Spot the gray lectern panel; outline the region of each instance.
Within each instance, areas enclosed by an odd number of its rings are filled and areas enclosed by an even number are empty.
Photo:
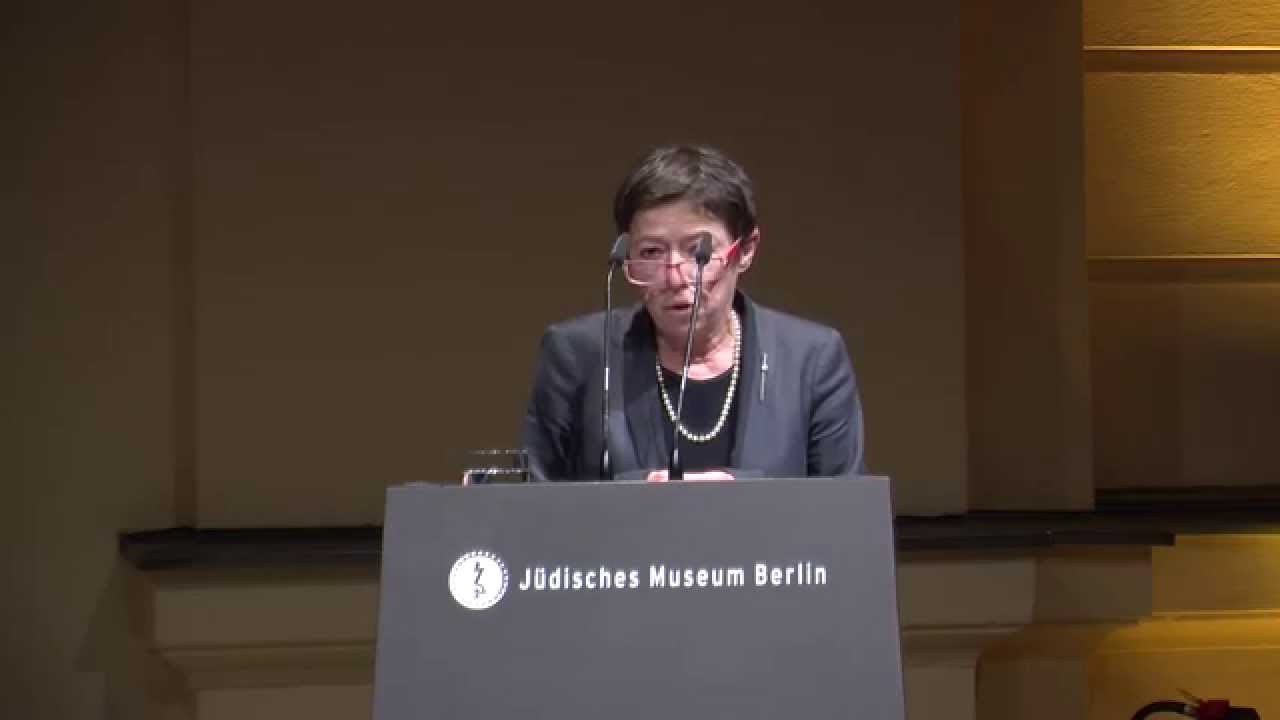
[[[666,484],[546,484],[458,487],[406,486],[389,489],[384,541],[375,702],[376,720],[447,718],[643,719],[780,718],[901,719],[903,708],[889,485],[883,477]]]

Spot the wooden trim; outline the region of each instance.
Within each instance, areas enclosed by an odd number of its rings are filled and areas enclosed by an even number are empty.
[[[1091,282],[1139,282],[1172,283],[1224,282],[1233,283],[1280,283],[1280,253],[1244,253],[1239,254],[1172,254],[1137,256],[1095,256],[1088,258],[1088,274]]]
[[[1280,46],[1131,46],[1092,45],[1082,47],[1084,72],[1164,72],[1205,74],[1272,73],[1280,72]]]

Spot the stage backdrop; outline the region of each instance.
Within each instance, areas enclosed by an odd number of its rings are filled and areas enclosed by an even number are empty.
[[[516,443],[538,338],[545,324],[601,305],[603,260],[612,237],[611,194],[630,164],[652,144],[689,141],[719,145],[742,162],[757,181],[765,244],[745,288],[760,300],[843,330],[862,382],[872,469],[896,477],[900,509],[917,512],[961,510],[965,507],[964,300],[956,9],[942,3],[930,10],[891,4],[807,8],[752,1],[715,10],[662,1],[627,9],[584,2],[528,6],[406,4],[370,12],[305,3],[192,5],[190,19],[191,279],[191,474],[181,482],[202,526],[378,522],[384,485],[414,480],[449,480],[462,470],[461,449]]]

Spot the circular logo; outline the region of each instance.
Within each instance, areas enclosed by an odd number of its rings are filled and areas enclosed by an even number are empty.
[[[496,554],[481,550],[464,553],[453,565],[449,574],[448,581],[450,592],[458,603],[468,609],[481,610],[493,607],[506,593],[508,582],[508,574],[506,566]]]

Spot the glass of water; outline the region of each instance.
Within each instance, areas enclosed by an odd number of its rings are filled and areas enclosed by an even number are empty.
[[[463,473],[462,485],[502,483],[521,483],[529,481],[529,462],[527,449],[490,449],[472,450],[467,453],[466,467]]]

